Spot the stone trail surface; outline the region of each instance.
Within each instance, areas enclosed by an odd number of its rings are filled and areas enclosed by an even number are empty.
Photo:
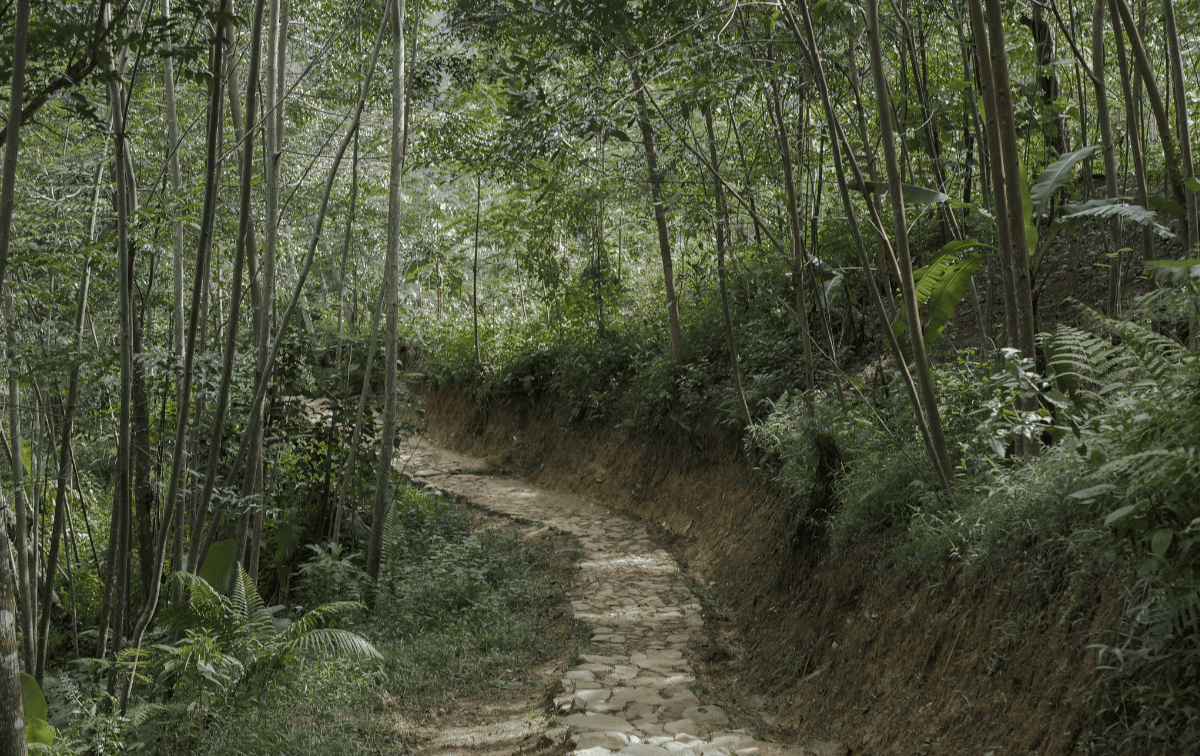
[[[550,731],[549,736],[569,736],[577,756],[624,754],[631,756],[767,756],[806,753],[802,748],[758,741],[738,728],[719,707],[701,704],[693,689],[696,681],[686,654],[689,643],[700,638],[704,622],[699,601],[686,586],[679,568],[667,551],[655,545],[642,523],[576,495],[543,489],[520,480],[487,475],[486,462],[411,439],[399,451],[396,465],[412,482],[433,487],[484,508],[570,532],[578,538],[584,554],[570,595],[575,616],[592,627],[590,653],[581,655],[575,668],[566,672],[555,690],[555,715],[566,730]]]

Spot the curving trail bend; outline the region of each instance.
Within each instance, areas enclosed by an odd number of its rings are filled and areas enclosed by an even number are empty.
[[[701,637],[704,622],[700,602],[690,591],[676,562],[665,549],[657,547],[641,522],[576,495],[548,490],[518,480],[488,475],[486,462],[412,439],[399,449],[396,467],[418,485],[430,485],[480,507],[572,533],[580,540],[584,555],[569,593],[575,616],[593,629],[589,650],[554,686],[554,718],[545,734],[579,756],[607,756],[618,753],[633,756],[779,756],[811,753],[802,747],[758,741],[731,721],[720,707],[702,704],[693,690],[696,682],[687,654],[689,645]],[[445,738],[461,742],[462,734],[445,733]]]

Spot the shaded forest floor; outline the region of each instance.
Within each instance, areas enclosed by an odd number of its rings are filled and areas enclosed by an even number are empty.
[[[1040,579],[1039,562],[1048,557],[1027,544],[1012,542],[1010,564],[997,571],[921,568],[897,560],[882,541],[834,550],[820,534],[797,524],[772,482],[746,461],[733,434],[715,427],[669,427],[655,440],[637,439],[606,428],[562,424],[552,408],[523,401],[482,410],[456,390],[444,388],[424,393],[427,430],[423,441],[487,458],[492,469],[553,489],[580,494],[643,520],[653,536],[683,565],[705,606],[705,636],[688,650],[703,695],[766,738],[786,743],[838,743],[839,753],[1020,753],[1063,754],[1092,751],[1096,733],[1117,722],[1111,714],[1103,722],[1093,711],[1107,693],[1090,644],[1109,639],[1123,609],[1123,575],[1083,573]]]

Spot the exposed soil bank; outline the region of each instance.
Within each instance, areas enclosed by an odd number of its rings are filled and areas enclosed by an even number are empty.
[[[1066,754],[1085,749],[1084,734],[1096,724],[1090,705],[1097,693],[1095,652],[1086,648],[1113,624],[1121,609],[1117,586],[1090,577],[1053,586],[1011,574],[969,576],[953,569],[933,578],[890,561],[883,548],[866,545],[839,552],[796,528],[773,484],[746,462],[734,437],[720,428],[670,428],[653,440],[634,439],[614,429],[560,424],[551,408],[522,401],[481,411],[456,389],[426,391],[426,441],[493,459],[496,467],[544,486],[581,494],[652,522],[692,576],[707,603],[709,638],[692,652],[711,699],[784,740],[839,742],[841,753],[1019,753]]]

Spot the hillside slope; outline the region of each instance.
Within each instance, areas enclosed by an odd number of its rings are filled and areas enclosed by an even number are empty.
[[[951,566],[932,572],[896,561],[882,542],[837,551],[819,535],[797,526],[769,478],[748,464],[734,437],[720,428],[673,426],[655,439],[638,439],[605,427],[561,426],[552,409],[523,402],[481,410],[452,387],[425,391],[426,441],[490,458],[495,468],[551,488],[578,493],[640,518],[686,567],[705,601],[707,636],[693,652],[708,694],[784,741],[837,741],[845,753],[1021,753],[1062,754],[1088,751],[1092,735],[1107,725],[1092,712],[1105,693],[1090,644],[1102,640],[1122,610],[1119,575],[1080,574],[1063,579],[1039,579],[1039,552],[1014,541],[1012,566],[998,573],[969,573]]]

